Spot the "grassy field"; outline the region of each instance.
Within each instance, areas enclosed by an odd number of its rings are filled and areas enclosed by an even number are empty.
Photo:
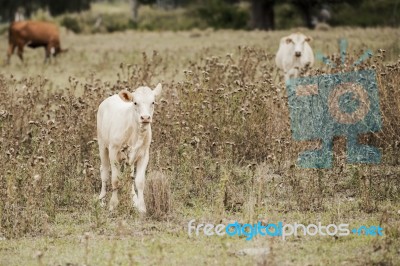
[[[277,76],[274,59],[280,37],[287,35],[289,31],[262,32],[254,31],[128,32],[108,34],[80,35],[62,31],[62,46],[70,50],[49,64],[43,64],[45,51],[26,48],[24,64],[14,54],[10,65],[0,68],[0,255],[0,265],[189,265],[193,264],[270,265],[399,265],[400,249],[400,91],[400,34],[398,29],[381,28],[373,29],[338,28],[327,31],[311,31],[299,29],[313,38],[312,47],[334,60],[338,59],[338,38],[347,38],[349,42],[347,65],[333,71],[318,61],[312,72],[317,73],[344,71],[367,49],[371,49],[375,55],[356,69],[375,69],[377,74],[383,127],[381,132],[362,135],[362,142],[377,146],[382,151],[383,159],[380,165],[348,164],[345,159],[345,137],[336,137],[334,145],[334,167],[330,169],[301,169],[295,165],[298,152],[317,146],[318,142],[295,142],[291,137],[286,89]],[[96,140],[95,117],[97,106],[103,99],[125,87],[133,89],[142,84],[153,86],[162,81],[164,88],[163,100],[157,103],[146,187],[147,216],[141,216],[131,207],[128,170],[121,175],[120,204],[112,214],[96,200],[100,189],[99,159]],[[379,225],[384,229],[384,236],[293,236],[286,239],[258,236],[248,242],[244,237],[188,236],[187,227],[190,219],[214,224],[231,222],[252,223],[259,221],[311,224],[348,223],[351,227]],[[246,248],[268,248],[266,254],[243,255]],[[7,35],[0,37],[0,53],[6,56]]]

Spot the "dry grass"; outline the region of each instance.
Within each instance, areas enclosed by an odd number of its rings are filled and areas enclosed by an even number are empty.
[[[353,60],[366,48],[372,49],[376,55],[358,68],[374,68],[377,72],[383,124],[382,132],[364,135],[363,142],[378,146],[384,154],[381,165],[350,165],[345,162],[344,138],[336,138],[334,168],[326,170],[300,169],[295,166],[298,153],[316,143],[299,143],[291,139],[286,91],[283,85],[275,81],[274,54],[279,38],[289,32],[198,32],[194,38],[191,32],[165,33],[134,32],[87,36],[63,35],[63,42],[71,51],[49,65],[42,65],[42,53],[27,49],[25,66],[13,58],[11,66],[2,69],[0,80],[0,233],[12,247],[29,245],[21,237],[31,237],[40,244],[43,236],[53,239],[63,237],[68,245],[77,244],[65,235],[83,235],[84,250],[88,253],[73,263],[96,264],[91,238],[111,246],[106,252],[109,262],[123,263],[116,245],[131,245],[123,236],[138,237],[152,243],[141,247],[142,256],[124,254],[125,262],[137,259],[141,263],[161,263],[172,252],[181,252],[182,247],[196,245],[208,255],[200,259],[205,263],[217,263],[228,259],[230,250],[249,245],[256,246],[265,244],[261,238],[249,244],[243,240],[211,239],[187,240],[184,227],[190,218],[218,222],[223,218],[252,222],[267,217],[273,221],[312,222],[320,220],[332,223],[379,224],[388,229],[385,237],[372,240],[350,237],[337,244],[346,249],[357,248],[334,259],[322,255],[307,257],[319,246],[331,255],[335,249],[331,239],[300,239],[287,242],[296,251],[286,255],[284,243],[267,241],[274,249],[274,255],[264,261],[276,261],[287,264],[308,263],[324,264],[344,262],[350,264],[377,263],[394,264],[399,245],[396,241],[400,233],[398,219],[400,180],[399,153],[400,133],[400,93],[397,89],[400,79],[400,61],[398,57],[398,31],[390,29],[334,29],[327,32],[306,32],[314,38],[314,48],[337,57],[337,37],[346,36],[350,42],[349,60]],[[163,82],[165,95],[156,107],[151,158],[146,186],[146,200],[150,216],[140,219],[131,205],[129,197],[130,183],[128,171],[122,173],[121,203],[114,214],[101,209],[95,198],[100,188],[98,149],[95,137],[95,115],[98,105],[105,97],[126,87],[134,88],[143,84],[152,85]],[[68,253],[58,258],[45,252],[43,260],[47,257],[50,264],[71,262]],[[175,258],[174,263],[189,262],[187,255],[195,251],[188,247],[189,253]],[[39,251],[54,245],[54,252],[62,243],[39,245]],[[317,66],[315,74],[328,71],[324,66]],[[0,43],[0,51],[6,51],[4,35]],[[232,257],[231,263],[243,263],[244,259]],[[367,254],[374,249],[374,255],[357,258],[359,254]],[[208,248],[218,242],[218,251]],[[172,243],[177,243],[172,248],[162,248]],[[74,218],[61,219],[68,213]],[[112,237],[111,243],[102,239]],[[9,254],[6,248],[0,254]],[[380,47],[387,52],[377,52]]]

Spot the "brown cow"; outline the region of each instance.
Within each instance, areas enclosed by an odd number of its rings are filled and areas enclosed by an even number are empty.
[[[53,23],[37,21],[18,21],[12,23],[9,28],[9,46],[7,56],[7,63],[9,64],[11,55],[13,54],[15,48],[17,47],[18,51],[17,52],[19,57],[23,62],[23,51],[25,44],[32,48],[43,47],[45,48],[45,62],[50,59],[50,55],[56,56],[59,53],[66,51],[66,50],[61,49],[60,45],[59,32],[57,26]]]

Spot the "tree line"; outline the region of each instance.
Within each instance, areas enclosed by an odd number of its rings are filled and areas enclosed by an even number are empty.
[[[276,29],[277,19],[289,21],[300,16],[304,26],[311,28],[319,21],[324,22],[328,21],[335,25],[346,25],[369,26],[386,25],[399,26],[400,16],[400,0],[282,0],[70,0],[66,1],[44,0],[0,0],[0,21],[9,22],[14,20],[16,11],[21,11],[27,18],[38,9],[48,9],[51,15],[56,16],[65,13],[78,12],[89,9],[92,2],[115,2],[120,1],[129,2],[131,7],[131,18],[134,23],[138,18],[138,9],[140,5],[152,5],[167,9],[179,7],[191,7],[196,6],[199,14],[210,21],[210,26],[221,28],[246,28],[268,30]],[[238,7],[240,2],[247,2],[250,6],[248,13],[244,12]]]
[[[79,12],[90,8],[90,4],[93,0],[69,0],[65,1],[43,0],[0,0],[0,19],[4,22],[9,21],[13,21],[15,17],[16,12],[21,12],[28,18],[31,14],[39,9],[48,9],[51,14],[55,16],[68,12]]]

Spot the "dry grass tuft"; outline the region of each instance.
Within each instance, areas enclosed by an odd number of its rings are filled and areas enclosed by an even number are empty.
[[[147,211],[147,215],[152,218],[158,220],[165,218],[170,215],[173,210],[173,203],[171,194],[170,181],[164,172],[160,171],[151,171],[147,174],[146,181],[146,188],[144,192]]]

